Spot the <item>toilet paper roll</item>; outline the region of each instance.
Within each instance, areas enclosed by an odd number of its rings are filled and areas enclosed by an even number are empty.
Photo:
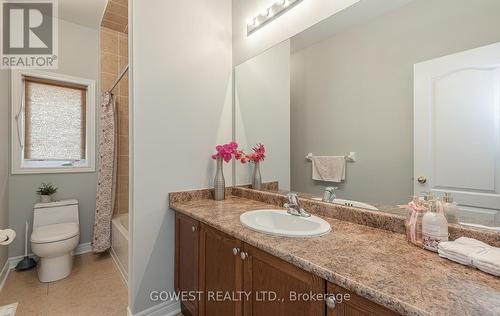
[[[8,245],[13,242],[16,236],[16,234],[14,230],[10,229],[6,229],[4,230],[0,230],[0,245]]]

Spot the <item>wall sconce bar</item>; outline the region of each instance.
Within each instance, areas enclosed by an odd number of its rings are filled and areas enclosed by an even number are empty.
[[[286,12],[304,0],[279,0],[268,8],[262,13],[253,18],[247,25],[247,36],[251,34],[264,26]]]

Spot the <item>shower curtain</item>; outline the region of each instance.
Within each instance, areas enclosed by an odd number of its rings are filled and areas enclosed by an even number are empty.
[[[97,193],[96,200],[95,218],[93,230],[92,249],[93,253],[100,253],[108,250],[111,246],[111,221],[113,213],[114,205],[116,181],[116,151],[117,147],[116,142],[117,138],[116,136],[117,132],[115,112],[115,99],[111,92],[105,92],[102,97],[100,120],[100,127],[101,129],[99,147],[99,155],[100,161],[98,173]]]

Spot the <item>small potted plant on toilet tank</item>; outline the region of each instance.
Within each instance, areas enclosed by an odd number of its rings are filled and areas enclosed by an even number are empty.
[[[56,193],[57,192],[57,188],[55,187],[50,183],[43,183],[38,189],[36,192],[41,198],[41,202],[44,203],[48,203],[52,201],[52,195]]]

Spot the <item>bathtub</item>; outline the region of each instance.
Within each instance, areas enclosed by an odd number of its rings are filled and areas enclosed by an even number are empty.
[[[129,219],[128,214],[121,214],[113,217],[112,222],[112,240],[111,255],[123,277],[126,283],[128,279],[128,253],[129,231]]]

